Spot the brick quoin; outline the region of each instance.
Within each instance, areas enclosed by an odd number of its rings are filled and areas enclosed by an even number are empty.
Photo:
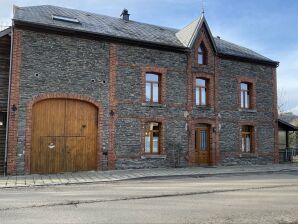
[[[29,101],[27,105],[26,122],[26,132],[25,155],[25,172],[26,174],[30,174],[31,163],[32,135],[32,111],[35,104],[41,101],[49,99],[70,99],[82,101],[87,102],[93,105],[97,108],[98,112],[98,118],[97,131],[98,129],[97,138],[97,170],[101,169],[102,150],[101,137],[102,133],[101,133],[103,125],[103,110],[101,104],[95,100],[87,96],[85,96],[73,93],[49,93],[47,94],[42,94],[35,97],[31,100]]]
[[[109,111],[110,115],[109,124],[109,139],[108,160],[108,169],[115,169],[116,156],[115,147],[115,123],[117,119],[117,110],[116,89],[116,85],[117,67],[118,63],[117,54],[117,46],[116,44],[112,44],[110,45],[109,54],[109,106],[110,110]]]
[[[19,105],[19,98],[20,94],[19,90],[20,80],[21,58],[22,52],[22,31],[15,29],[13,29],[13,38],[12,47],[13,45],[12,54],[12,65],[11,76],[10,97],[9,102],[10,108],[8,108],[9,117],[8,128],[8,143],[7,147],[8,149],[7,156],[8,160],[7,161],[7,173],[10,175],[16,175],[17,146],[18,133],[18,123],[19,111],[18,113]],[[16,111],[12,111],[12,107],[16,107]]]

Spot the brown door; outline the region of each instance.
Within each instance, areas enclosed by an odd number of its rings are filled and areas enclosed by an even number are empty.
[[[40,102],[34,105],[33,109],[32,120],[33,124],[32,135],[31,168],[31,173],[52,173],[67,172],[89,170],[95,170],[97,162],[97,109],[92,105],[82,101],[62,99],[48,99]]]
[[[196,150],[198,153],[198,162],[203,165],[206,164],[206,165],[209,164],[210,160],[210,142],[209,133],[209,129],[207,125],[198,125],[200,126],[196,128]]]

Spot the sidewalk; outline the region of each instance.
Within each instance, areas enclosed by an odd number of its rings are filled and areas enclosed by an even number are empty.
[[[92,183],[107,182],[136,179],[147,178],[167,177],[184,176],[202,177],[219,175],[230,174],[250,174],[269,173],[289,171],[298,171],[298,164],[276,164],[272,165],[244,166],[235,166],[203,167],[177,168],[164,168],[129,170],[98,171],[94,171],[71,173],[44,175],[36,175],[38,174],[19,176],[10,176],[6,177],[0,176],[0,189],[5,188],[40,186],[62,185],[73,184]]]

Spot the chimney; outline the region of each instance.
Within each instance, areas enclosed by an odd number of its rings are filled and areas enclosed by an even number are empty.
[[[122,14],[119,16],[122,16],[122,19],[125,21],[129,21],[129,18],[130,14],[129,14],[127,9],[123,9]]]

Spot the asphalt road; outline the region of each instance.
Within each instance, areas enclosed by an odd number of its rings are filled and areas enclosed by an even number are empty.
[[[13,223],[11,224],[26,223],[34,224],[39,223],[109,223],[176,223],[183,224],[214,223],[218,224],[225,223],[232,223],[239,224],[243,223],[298,224],[298,172],[288,172],[290,173],[270,174],[266,175],[226,176],[202,178],[172,178],[137,180],[109,183],[44,187],[9,189],[0,189],[0,224]]]

